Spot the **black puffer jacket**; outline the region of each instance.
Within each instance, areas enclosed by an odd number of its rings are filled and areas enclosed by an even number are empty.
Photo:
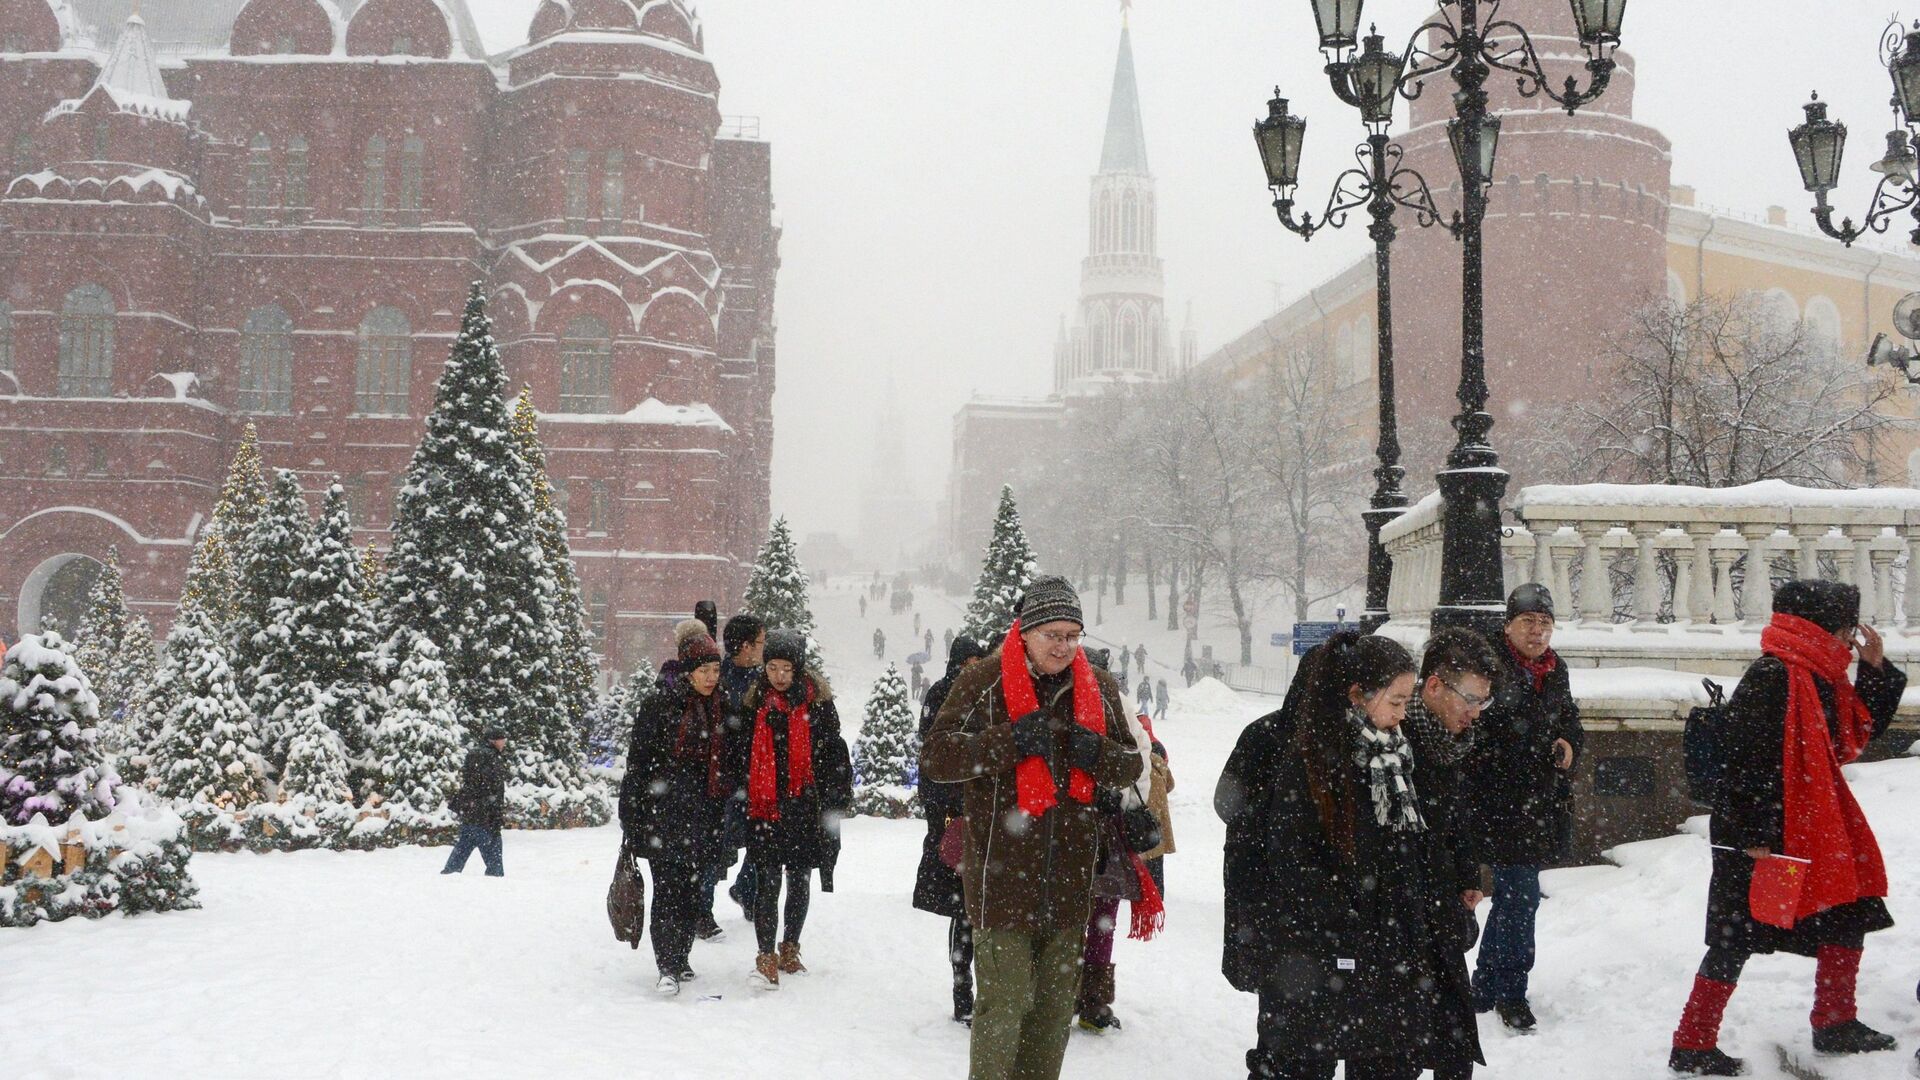
[[[964,786],[959,784],[945,784],[928,780],[923,773],[919,778],[918,790],[925,810],[926,829],[913,895],[913,907],[947,918],[964,917],[963,884],[958,870],[947,866],[940,860],[940,844],[949,823],[963,813]],[[988,654],[985,648],[963,635],[950,641],[948,666],[943,677],[928,688],[923,697],[923,708],[919,723],[919,737],[923,746],[930,730],[956,679],[969,660],[976,660]]]
[[[483,744],[468,752],[463,764],[460,789],[448,803],[463,824],[498,830],[504,826],[504,796],[507,768],[504,756],[490,744]]]
[[[1470,838],[1477,861],[1490,865],[1547,865],[1563,860],[1571,849],[1572,827],[1571,769],[1556,768],[1553,742],[1563,738],[1573,747],[1575,768],[1584,743],[1579,711],[1571,693],[1567,665],[1559,657],[1537,690],[1503,635],[1496,635],[1492,646],[1502,665],[1493,700],[1476,722],[1476,744],[1463,763],[1464,796],[1460,801],[1464,834]]]
[[[813,700],[807,711],[814,785],[799,795],[788,794],[791,754],[789,735],[790,714],[774,706],[767,708],[767,724],[772,743],[779,803],[778,821],[748,821],[746,844],[749,860],[791,867],[831,869],[838,854],[839,822],[851,812],[852,788],[850,756],[829,685],[803,672],[797,679],[793,697],[801,694],[800,682],[812,686]],[[768,691],[763,676],[744,694],[743,705],[750,748],[759,708]]]
[[[1460,957],[1471,941],[1472,918],[1458,899],[1442,843],[1430,832],[1393,832],[1377,824],[1365,809],[1355,815],[1355,849],[1350,860],[1327,838],[1310,791],[1305,763],[1293,740],[1294,718],[1284,709],[1251,724],[1230,762],[1231,788],[1216,793],[1216,808],[1233,811],[1228,819],[1225,974],[1237,989],[1267,993],[1284,1004],[1275,1018],[1280,1042],[1326,1057],[1395,1057],[1430,1065],[1480,1057]],[[1366,776],[1356,764],[1349,778],[1360,800],[1366,800]]]
[[[723,807],[737,780],[723,767],[721,795],[712,794],[706,759],[682,756],[674,752],[691,699],[696,695],[685,678],[657,688],[638,709],[630,743],[627,770],[622,783],[619,808],[621,824],[632,836],[641,857],[686,860],[709,866],[724,861],[721,844]],[[706,737],[725,738],[718,725]]]
[[[1743,852],[1749,848],[1782,849],[1784,833],[1783,758],[1789,674],[1784,663],[1770,656],[1752,663],[1731,697],[1716,742],[1724,770],[1710,818],[1712,843],[1734,850],[1714,850],[1705,944],[1751,953],[1784,951],[1813,957],[1821,944],[1851,944],[1861,935],[1891,927],[1894,923],[1883,900],[1868,897],[1804,918],[1790,931],[1753,921],[1749,897],[1754,862]],[[1877,668],[1860,664],[1854,687],[1874,720],[1873,738],[1884,732],[1897,710],[1907,679],[1890,661]],[[1815,676],[1814,681],[1831,733],[1838,722],[1833,687]]]

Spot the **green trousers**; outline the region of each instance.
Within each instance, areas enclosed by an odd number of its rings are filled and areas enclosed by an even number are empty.
[[[971,1033],[969,1080],[1057,1080],[1062,1066],[1072,1018],[1076,1009],[1085,931],[1081,929],[1035,934],[999,930],[975,929],[976,1000]]]

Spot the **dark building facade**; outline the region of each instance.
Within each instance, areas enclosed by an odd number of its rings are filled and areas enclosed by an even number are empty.
[[[665,626],[702,598],[736,598],[768,517],[778,231],[773,219],[770,150],[753,125],[724,121],[700,26],[681,0],[546,0],[536,6],[523,45],[488,56],[463,0],[151,0],[134,16],[127,0],[0,0],[0,164],[7,169],[0,214],[0,601],[20,631],[75,617],[78,595],[111,544],[119,547],[130,603],[164,634],[192,547],[244,425],[256,424],[266,467],[295,469],[310,492],[340,478],[351,494],[361,541],[384,545],[392,507],[471,282],[483,282],[510,377],[533,395],[592,619],[611,664],[623,668],[656,649]]]

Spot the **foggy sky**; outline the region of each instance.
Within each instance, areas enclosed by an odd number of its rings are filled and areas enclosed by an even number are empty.
[[[953,414],[972,392],[1041,395],[1049,389],[1058,318],[1073,311],[1086,241],[1086,183],[1096,167],[1120,25],[1118,0],[702,0],[707,46],[723,82],[722,112],[760,116],[774,152],[776,210],[783,227],[773,504],[800,531],[857,532],[859,496],[872,466],[873,426],[889,372],[896,380],[909,477],[930,502],[944,496]],[[1326,92],[1308,0],[1136,0],[1131,20],[1151,165],[1157,180],[1168,314],[1175,332],[1191,299],[1204,354],[1275,308],[1276,287],[1290,299],[1366,250],[1364,231],[1351,227],[1302,243],[1273,220],[1249,130],[1277,81],[1310,122],[1301,189],[1320,198],[1361,134],[1356,115]],[[1636,0],[1627,7],[1623,47],[1638,60],[1637,114],[1674,141],[1673,182],[1696,186],[1700,203],[1758,215],[1777,202],[1797,225],[1812,223],[1784,135],[1813,88],[1851,128],[1842,212],[1860,218],[1888,123],[1888,80],[1875,55],[1889,0]],[[1365,11],[1397,49],[1432,5],[1421,0],[1370,0]],[[525,0],[470,0],[474,6],[527,5]]]

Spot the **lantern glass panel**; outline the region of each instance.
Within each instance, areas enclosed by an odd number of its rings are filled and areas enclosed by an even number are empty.
[[[1376,35],[1367,38],[1367,47],[1352,65],[1352,89],[1361,109],[1363,121],[1370,124],[1391,123],[1396,92],[1403,67],[1403,57],[1381,49],[1381,38]]]
[[[1920,32],[1908,36],[1906,44],[1901,53],[1889,65],[1897,100],[1903,116],[1908,123],[1915,123],[1920,114]]]
[[[1312,0],[1316,20],[1318,27],[1321,47],[1325,49],[1351,48],[1358,43],[1357,29],[1359,25],[1363,0]]]
[[[1615,44],[1619,43],[1624,13],[1625,0],[1569,0],[1580,38],[1586,45]]]

